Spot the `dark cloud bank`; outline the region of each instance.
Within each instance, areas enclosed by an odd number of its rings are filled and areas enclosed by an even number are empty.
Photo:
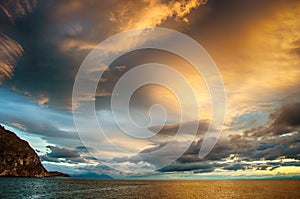
[[[270,115],[269,121],[266,125],[244,131],[242,135],[230,135],[226,138],[221,138],[210,153],[202,160],[199,159],[198,154],[203,141],[203,138],[193,142],[189,148],[181,157],[171,164],[158,171],[165,172],[191,171],[194,173],[202,173],[211,172],[218,168],[234,171],[247,169],[266,170],[273,170],[281,166],[300,166],[300,137],[299,133],[300,129],[300,124],[299,120],[300,116],[300,102],[283,106]],[[114,161],[119,162],[127,161],[136,163],[140,161],[145,161],[154,164],[164,157],[157,157],[147,156],[146,152],[157,150],[165,145],[167,143],[160,143],[156,146],[142,151],[136,156],[128,158],[115,158]],[[165,135],[174,135],[175,133],[170,131],[178,129],[175,127],[169,127],[159,132]],[[280,161],[273,161],[281,159],[291,159],[291,161],[284,162]],[[199,129],[199,135],[204,134],[201,127]],[[169,150],[170,156],[175,149],[175,148]],[[202,123],[199,125],[205,128],[208,126]],[[262,163],[252,163],[254,161],[260,162]],[[229,162],[224,160],[231,160]]]
[[[178,159],[170,165],[160,169],[159,172],[180,172],[189,171],[193,173],[205,173],[214,171],[217,168],[221,168],[224,170],[233,171],[249,169],[264,170],[273,170],[281,166],[300,166],[300,137],[299,133],[300,129],[300,103],[286,104],[273,113],[270,114],[269,121],[266,125],[244,131],[242,135],[230,135],[226,138],[220,139],[210,153],[202,160],[199,159],[198,154],[203,141],[203,138],[193,142],[186,152]],[[69,149],[49,146],[50,152],[41,157],[43,161],[56,162],[81,163],[96,159],[88,155],[88,151],[84,146],[80,146],[73,149]],[[154,157],[147,155],[147,152],[156,150],[162,147],[167,143],[153,141],[156,145],[155,147],[146,149],[135,156],[131,157],[126,157],[114,158],[113,161],[119,163],[126,162],[137,163],[143,161],[148,162],[155,165],[160,159],[166,157]],[[157,135],[161,140],[161,136],[172,136],[178,127],[174,125],[161,130]],[[200,123],[198,136],[203,135],[207,129],[208,124],[202,121]],[[169,150],[165,155],[172,155],[175,149]],[[281,159],[290,159],[293,161],[273,161]],[[96,169],[102,165],[88,167]],[[251,161],[261,161],[261,163],[254,163]]]

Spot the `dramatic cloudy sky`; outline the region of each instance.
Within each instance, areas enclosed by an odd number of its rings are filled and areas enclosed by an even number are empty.
[[[291,177],[300,177],[300,7],[300,1],[296,0],[179,0],[110,0],[94,1],[66,0],[62,1],[14,0],[0,0],[0,123],[23,139],[27,140],[39,155],[45,167],[50,170],[56,170],[75,175],[89,173],[106,174],[119,178],[141,177],[146,178],[182,178],[205,179]],[[95,99],[96,113],[99,121],[109,133],[110,141],[128,151],[118,152],[104,139],[95,137],[91,138],[101,146],[101,151],[83,144],[79,137],[73,119],[73,111],[80,107],[74,104],[72,111],[72,91],[77,72],[82,62],[89,52],[105,39],[117,33],[127,30],[145,27],[161,27],[168,28],[184,33],[201,44],[210,55],[218,67],[226,89],[226,117],[221,137],[211,152],[203,159],[199,159],[198,154],[210,123],[211,109],[210,96],[202,78],[196,75],[191,65],[181,58],[168,52],[150,49],[130,52],[114,61],[105,72],[100,80]],[[186,96],[179,102],[169,90],[161,86],[155,85],[144,86],[135,92],[131,99],[132,117],[136,122],[144,124],[148,122],[148,111],[152,104],[162,104],[168,113],[167,124],[163,128],[159,122],[148,128],[152,130],[161,129],[154,137],[147,139],[133,139],[123,135],[120,129],[116,128],[111,112],[111,94],[114,86],[121,76],[137,65],[156,62],[167,65],[178,71],[187,78],[194,89],[201,118],[191,118],[188,122],[180,123],[180,103],[189,104],[191,96]],[[184,153],[170,165],[154,170],[160,162],[174,154],[186,140],[179,139],[161,156],[154,156],[147,153],[164,147],[176,134],[181,125],[188,129],[195,124],[199,124],[197,135]],[[177,88],[182,88],[178,80],[165,74],[158,74]],[[113,169],[101,163],[102,158],[116,168],[135,170],[134,174]],[[189,139],[190,132],[186,132],[186,138]]]

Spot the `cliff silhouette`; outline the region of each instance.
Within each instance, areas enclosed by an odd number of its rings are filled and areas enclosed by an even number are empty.
[[[30,146],[28,142],[19,138],[17,135],[10,131],[5,129],[4,127],[0,125],[0,177],[49,177],[58,176],[69,177],[69,175],[61,173],[56,171],[52,172],[48,172],[42,165],[38,156],[34,150]]]

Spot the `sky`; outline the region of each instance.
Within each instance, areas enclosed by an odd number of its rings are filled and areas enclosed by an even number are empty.
[[[83,175],[89,173],[110,175],[116,178],[176,179],[237,179],[292,178],[300,176],[300,22],[300,0],[181,0],[177,1],[167,0],[115,0],[89,1],[69,0],[62,1],[14,0],[1,0],[0,8],[0,123],[23,139],[27,140],[38,154],[44,166],[49,170],[55,170],[74,175]],[[146,49],[132,51],[116,59],[106,69],[93,69],[97,72],[103,70],[103,74],[97,85],[95,96],[89,99],[95,106],[95,114],[99,123],[106,132],[107,138],[99,135],[89,119],[90,115],[81,116],[81,120],[85,125],[82,133],[78,132],[72,114],[85,110],[83,104],[72,102],[73,87],[79,70],[84,60],[98,44],[115,34],[137,28],[148,27],[167,28],[185,34],[200,44],[210,56],[217,67],[225,88],[226,100],[226,115],[223,125],[214,128],[221,128],[222,132],[214,147],[206,157],[199,159],[199,151],[204,142],[206,133],[212,124],[213,107],[212,98],[204,78],[196,72],[191,63],[179,56],[162,50]],[[178,99],[170,89],[156,84],[142,86],[134,92],[130,99],[130,118],[152,132],[157,132],[153,137],[140,139],[128,136],[117,126],[112,110],[113,89],[125,74],[142,64],[158,63],[167,65],[186,78],[194,93],[186,95],[186,90],[179,77],[156,69],[136,76],[140,80],[155,77],[169,84],[182,98]],[[128,45],[127,41],[113,44],[114,51],[120,51]],[[164,107],[164,113],[155,111],[148,115],[154,104],[159,104]],[[130,121],[125,115],[120,122],[124,128],[130,127]],[[173,141],[160,156],[150,153],[161,149]],[[160,163],[169,158],[173,160],[170,164],[160,168]],[[186,130],[181,137],[174,137],[182,126]],[[196,136],[191,135],[196,124]],[[122,106],[117,104],[114,108],[122,110]],[[199,115],[192,115],[194,110],[199,111]],[[181,151],[188,141],[189,145],[185,150]],[[182,107],[186,107],[187,112],[182,112]],[[197,56],[197,52],[188,52]],[[129,84],[125,84],[125,93]],[[82,134],[88,137],[84,141]],[[180,41],[172,40],[175,44]]]

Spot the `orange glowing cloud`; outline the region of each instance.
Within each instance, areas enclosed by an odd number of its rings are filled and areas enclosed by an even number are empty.
[[[125,5],[123,4],[114,11],[110,13],[110,21],[120,24],[119,30],[126,30],[136,28],[155,27],[161,24],[165,21],[170,17],[174,17],[178,20],[182,20],[186,22],[189,20],[185,17],[191,12],[191,10],[196,8],[201,5],[206,3],[206,1],[194,0],[184,1],[186,0],[175,1],[171,1],[167,3],[164,3],[160,0],[145,0],[136,7],[136,2],[130,1]]]
[[[245,19],[233,18],[228,18],[234,23],[226,24],[228,31],[225,28],[220,34],[213,31],[212,35],[205,35],[198,40],[206,40],[211,41],[206,44],[208,51],[219,67],[224,81],[227,93],[228,111],[229,118],[251,111],[258,111],[257,103],[272,103],[276,100],[283,100],[290,96],[293,90],[298,89],[300,80],[299,55],[297,49],[299,48],[300,30],[300,24],[298,19],[300,18],[300,4],[294,1],[289,2],[285,2],[266,10],[264,14],[255,10],[246,14]],[[224,23],[210,26],[214,27],[218,25],[223,27]],[[258,14],[252,18],[253,11]],[[214,29],[210,27],[210,32]],[[226,35],[226,39],[222,35]]]

